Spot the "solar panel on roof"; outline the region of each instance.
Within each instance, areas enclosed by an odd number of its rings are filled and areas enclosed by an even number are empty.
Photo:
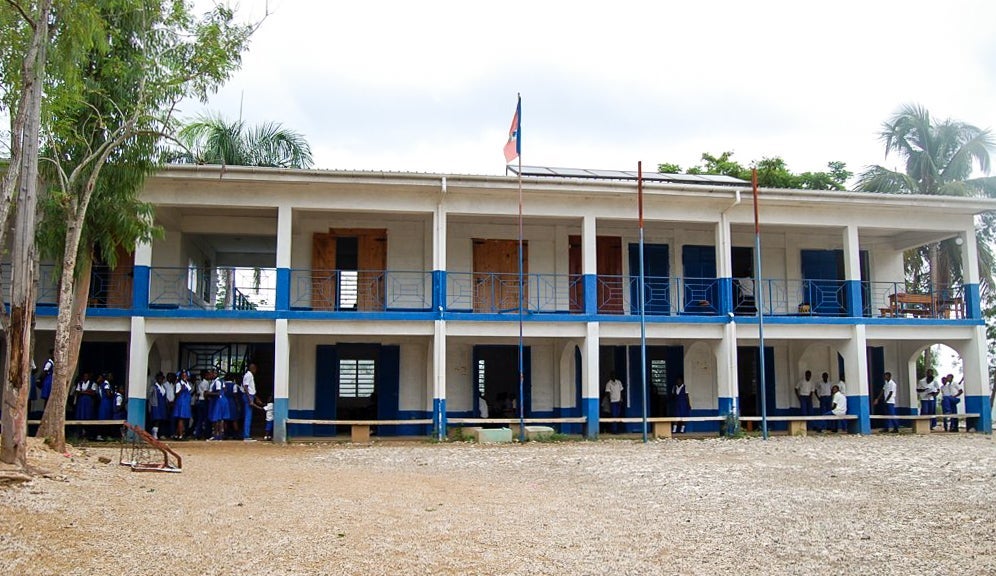
[[[581,177],[590,178],[594,176],[588,171],[582,169],[564,168],[554,168],[552,169],[558,176],[573,177]]]

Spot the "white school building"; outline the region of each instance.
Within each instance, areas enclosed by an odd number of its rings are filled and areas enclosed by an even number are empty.
[[[677,377],[686,383],[694,416],[759,415],[762,408],[757,365],[764,354],[767,415],[787,415],[799,410],[794,387],[805,371],[845,380],[853,431],[868,434],[877,423],[873,402],[888,371],[898,384],[899,413],[916,414],[916,359],[928,345],[945,344],[957,352],[964,364],[964,412],[978,414],[974,428],[991,431],[990,393],[976,251],[975,216],[996,208],[996,200],[822,191],[761,189],[761,282],[754,283],[754,211],[749,183],[722,177],[650,174],[644,185],[644,287],[639,291],[640,250],[635,172],[527,168],[522,175],[522,406],[526,418],[549,421],[562,432],[598,436],[604,385],[612,372],[624,383],[622,417],[669,416],[671,391]],[[449,420],[478,416],[482,396],[494,417],[519,415],[519,177],[171,165],[147,181],[142,197],[153,204],[163,237],[123,255],[115,268],[95,267],[79,370],[111,370],[128,384],[128,420],[144,425],[150,376],[161,370],[242,367],[255,360],[260,395],[275,398],[275,439],[336,434],[333,425],[287,424],[287,419],[392,421],[374,431],[380,435],[444,435]],[[960,243],[963,282],[919,288],[905,285],[903,251],[950,238]],[[55,325],[53,267],[42,265],[37,326],[39,355],[50,347]],[[645,301],[646,391],[642,385],[640,300]],[[719,422],[693,422],[690,431],[718,430]],[[763,315],[764,347],[759,346],[758,307]]]

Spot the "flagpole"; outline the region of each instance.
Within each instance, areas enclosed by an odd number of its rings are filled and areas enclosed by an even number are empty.
[[[760,237],[758,203],[758,181],[757,170],[755,167],[752,171],[752,181],[755,240],[754,244],[755,260],[755,304],[757,311],[759,338],[759,382],[761,402],[762,430],[763,439],[768,440],[768,428],[766,402],[766,377],[763,320],[764,301],[763,296],[765,291],[761,284],[762,273],[761,268]]]
[[[639,223],[639,302],[641,337],[641,372],[642,416],[642,440],[645,444],[648,440],[647,404],[648,400],[647,390],[646,341],[645,282],[644,257],[644,223],[643,194],[642,161],[638,161],[638,201]]]
[[[521,94],[518,95],[517,110],[518,123],[516,138],[518,169],[518,284],[518,324],[518,360],[519,382],[519,442],[525,442],[524,412],[524,351],[523,334],[524,268],[523,231],[523,203],[522,178],[521,129],[522,125],[521,108]]]

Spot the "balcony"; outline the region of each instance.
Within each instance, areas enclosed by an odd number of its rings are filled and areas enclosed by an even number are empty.
[[[303,269],[292,269],[290,273],[290,306],[292,310],[345,312],[428,311],[432,309],[433,277],[432,272],[416,271],[358,271]]]
[[[149,309],[160,309],[256,311],[273,311],[276,307],[277,276],[275,268],[204,268],[186,267],[180,268],[156,267],[149,270]]]

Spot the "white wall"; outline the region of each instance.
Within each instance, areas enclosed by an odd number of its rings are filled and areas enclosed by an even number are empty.
[[[716,374],[716,360],[712,345],[702,341],[694,343],[685,349],[684,366],[684,378],[693,409],[716,409],[718,405],[718,396]]]

